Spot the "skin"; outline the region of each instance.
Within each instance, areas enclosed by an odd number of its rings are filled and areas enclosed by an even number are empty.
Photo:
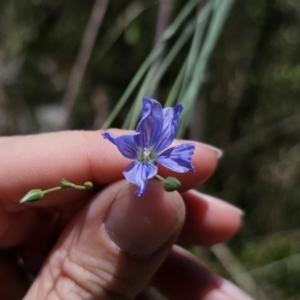
[[[191,255],[173,244],[178,240],[193,244],[206,246],[226,241],[236,233],[240,226],[242,217],[241,211],[221,200],[191,190],[206,181],[216,169],[218,157],[216,152],[203,144],[195,143],[196,148],[192,163],[196,169],[195,173],[178,174],[159,166],[159,174],[164,177],[176,176],[182,184],[179,192],[166,193],[158,180],[151,180],[145,193],[140,198],[133,195],[136,188],[124,180],[122,173],[130,161],[122,156],[114,145],[102,138],[99,131],[71,131],[28,136],[4,137],[0,139],[1,162],[0,177],[0,280],[0,292],[2,299],[38,299],[154,299],[146,285],[150,283],[158,288],[171,299],[203,299],[207,300],[230,299],[251,299],[233,285],[207,270]],[[20,204],[19,201],[27,191],[36,188],[46,189],[58,185],[61,178],[80,184],[91,180],[101,191],[82,191],[64,190],[46,195],[42,201],[30,204]],[[32,266],[36,266],[45,258],[44,264],[30,287],[24,269],[32,271]],[[109,130],[117,135],[125,134],[120,130]]]

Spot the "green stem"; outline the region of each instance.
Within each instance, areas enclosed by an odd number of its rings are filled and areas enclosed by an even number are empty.
[[[59,190],[63,189],[62,188],[61,186],[57,186],[59,187],[54,187],[43,191],[44,195],[45,194]]]
[[[64,188],[71,188],[81,190],[85,190],[89,189],[96,188],[93,184],[93,183],[89,181],[84,183],[83,185],[77,185],[66,180],[67,179],[62,179],[61,182],[61,187]]]
[[[54,187],[43,191],[44,195],[45,194],[56,191],[63,189],[68,188],[79,190],[85,190],[93,188],[95,188],[92,183],[88,182],[87,183],[91,185],[90,187],[86,185],[78,185],[70,182],[64,179],[61,182],[61,186]]]
[[[163,182],[165,182],[165,178],[164,178],[161,176],[157,174],[156,175],[155,177]]]
[[[75,185],[75,184],[70,187],[71,188],[81,190],[86,190],[87,188],[85,186],[81,185]]]

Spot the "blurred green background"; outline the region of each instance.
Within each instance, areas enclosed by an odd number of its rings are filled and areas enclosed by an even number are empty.
[[[190,248],[204,263],[243,288],[256,299],[295,300],[300,298],[300,131],[300,0],[188,0],[127,1],[91,0],[82,1],[60,0],[0,0],[0,135],[26,134],[67,129],[96,129],[109,126],[133,128],[139,116],[142,95],[158,99],[164,104],[182,103],[185,107],[179,136],[202,141],[225,150],[216,174],[200,189],[237,205],[245,211],[244,225],[240,233],[226,245],[217,245],[207,249],[196,247]]]

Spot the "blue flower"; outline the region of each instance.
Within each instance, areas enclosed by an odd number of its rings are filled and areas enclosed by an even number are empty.
[[[141,120],[137,126],[136,132],[118,137],[111,133],[107,132],[103,133],[103,137],[107,139],[117,146],[118,149],[124,157],[135,160],[124,170],[123,174],[128,181],[138,186],[136,193],[139,196],[144,193],[147,186],[148,180],[156,176],[158,169],[156,162],[174,171],[181,173],[190,171],[195,172],[194,168],[191,164],[191,160],[195,147],[193,143],[186,143],[166,149],[172,142],[175,136],[178,127],[180,115],[183,109],[183,105],[177,105],[173,107],[168,107],[163,109],[161,105],[158,101],[144,97]]]

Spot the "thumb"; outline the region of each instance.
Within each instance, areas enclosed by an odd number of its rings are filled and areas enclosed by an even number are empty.
[[[109,186],[98,194],[68,225],[47,259],[38,276],[25,297],[25,300],[40,299],[133,299],[149,280],[167,255],[178,234],[184,221],[185,211],[183,200],[177,192],[169,193],[165,192],[160,182],[153,180],[149,182],[146,192],[139,198],[133,193],[137,188],[122,181]]]

